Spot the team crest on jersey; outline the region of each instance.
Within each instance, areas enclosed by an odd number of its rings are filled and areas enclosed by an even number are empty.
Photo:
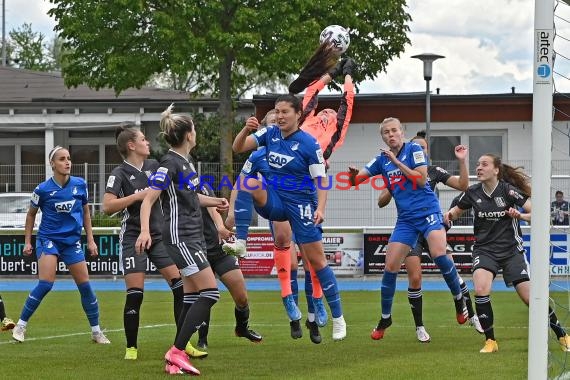
[[[65,213],[69,213],[72,209],[76,201],[75,199],[69,201],[59,202],[55,203],[55,208],[58,213],[62,213],[61,212]]]
[[[294,157],[278,153],[272,152],[271,151],[268,158],[268,162],[270,166],[277,168],[282,168],[294,159]]]
[[[294,142],[291,147],[291,150],[295,151],[297,150],[299,146],[299,142]]]
[[[147,170],[144,172],[148,179],[149,178],[150,178],[152,174],[153,173],[149,170]]]
[[[497,206],[500,207],[506,207],[506,204],[504,199],[502,198],[504,197],[495,197],[494,200]]]
[[[74,187],[72,191],[73,194],[76,195],[78,193],[77,188],[78,187]]]
[[[523,199],[523,197],[520,193],[516,191],[511,189],[510,191],[509,189],[509,195],[516,199]]]

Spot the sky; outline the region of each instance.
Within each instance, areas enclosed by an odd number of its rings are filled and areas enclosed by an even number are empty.
[[[390,61],[386,71],[373,80],[369,80],[359,85],[361,93],[424,92],[426,86],[423,76],[423,63],[410,57],[422,53],[435,53],[446,57],[433,63],[433,78],[430,84],[432,91],[439,87],[441,94],[465,94],[510,93],[513,86],[517,93],[532,93],[534,6],[535,0],[407,0],[407,10],[413,20],[410,24],[409,38],[411,42],[400,56]],[[26,22],[32,24],[32,29],[44,33],[49,39],[55,34],[52,30],[56,22],[46,15],[51,6],[48,0],[4,0],[6,4],[6,32],[10,31]],[[570,60],[560,56],[570,57],[570,42],[563,39],[570,39],[570,6],[561,1],[556,10],[555,24],[559,38],[555,39],[555,48],[559,53],[554,70],[570,78]],[[570,80],[555,74],[555,85],[558,91],[570,92]]]

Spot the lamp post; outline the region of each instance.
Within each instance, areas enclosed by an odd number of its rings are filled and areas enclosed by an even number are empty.
[[[430,116],[431,118],[430,109],[430,81],[432,78],[432,64],[435,60],[446,57],[440,55],[429,53],[419,54],[411,57],[421,60],[423,63],[423,70],[424,78],[426,82],[426,140],[429,151],[430,145]]]

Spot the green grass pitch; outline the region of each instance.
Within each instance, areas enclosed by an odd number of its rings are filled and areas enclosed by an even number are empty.
[[[278,292],[250,292],[251,317],[250,326],[264,336],[263,343],[255,344],[233,335],[234,318],[233,303],[228,292],[223,292],[221,300],[213,309],[209,341],[209,358],[192,361],[206,379],[487,379],[524,379],[527,375],[528,310],[514,292],[496,292],[492,296],[499,353],[483,355],[478,352],[484,343],[484,337],[468,326],[460,326],[456,323],[451,295],[446,292],[425,292],[424,297],[424,322],[432,339],[431,343],[421,344],[416,340],[413,322],[405,293],[397,292],[393,312],[394,323],[382,341],[372,341],[369,336],[379,317],[379,291],[342,292],[344,312],[348,327],[348,337],[342,342],[332,342],[331,322],[322,330],[323,344],[311,344],[306,328],[302,340],[290,339],[288,322]],[[0,333],[0,348],[2,355],[0,379],[141,379],[166,378],[162,356],[172,343],[174,332],[170,292],[145,292],[141,315],[141,329],[139,333],[139,360],[124,361],[125,342],[122,321],[124,294],[120,292],[98,292],[102,324],[112,345],[97,345],[90,342],[90,330],[77,292],[50,292],[29,323],[25,343],[12,343],[10,333]],[[27,294],[23,292],[3,292],[3,296],[9,316],[16,320]],[[551,351],[563,360],[562,353],[551,338]],[[300,307],[306,311],[305,297],[301,294]],[[191,341],[196,343],[196,334]]]

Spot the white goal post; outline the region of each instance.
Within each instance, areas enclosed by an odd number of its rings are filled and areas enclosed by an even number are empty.
[[[554,48],[553,44],[554,36],[554,0],[535,0],[534,40],[533,81],[532,157],[532,213],[531,236],[531,281],[529,315],[528,368],[528,378],[534,380],[547,379],[548,351],[548,316],[549,294],[549,256],[548,251],[550,244],[550,208],[552,125],[553,119],[553,66]]]

